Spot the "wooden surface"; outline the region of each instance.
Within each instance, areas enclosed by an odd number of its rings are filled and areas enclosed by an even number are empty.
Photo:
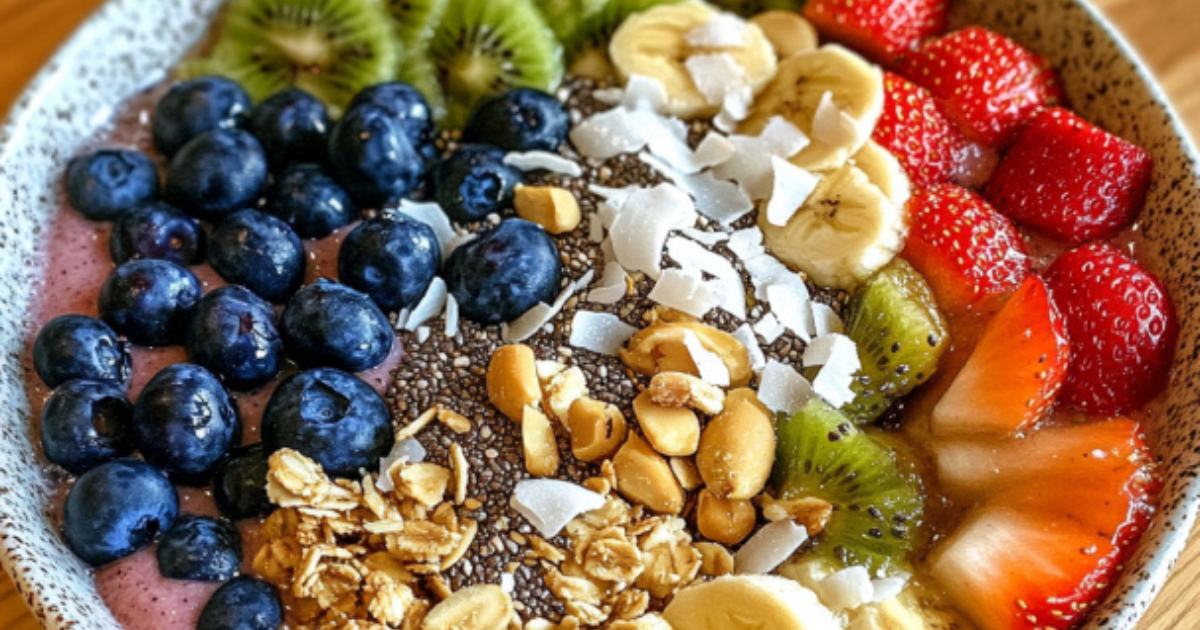
[[[1200,40],[1197,20],[1200,16],[1200,0],[1093,0],[1110,15],[1158,74],[1176,106],[1187,122],[1195,138],[1200,135]],[[97,0],[0,0],[0,111],[6,111],[26,83],[58,46],[101,1]],[[1192,541],[1163,592],[1138,630],[1189,630],[1200,626],[1200,612],[1194,611],[1192,602],[1200,597],[1200,535],[1193,534]],[[28,613],[20,596],[15,593],[6,574],[0,577],[0,630],[36,630],[39,625]]]

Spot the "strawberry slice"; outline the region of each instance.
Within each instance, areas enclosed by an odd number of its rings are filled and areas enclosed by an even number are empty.
[[[1065,404],[1097,415],[1117,415],[1140,409],[1161,391],[1168,381],[1177,335],[1176,316],[1163,285],[1136,261],[1111,245],[1095,243],[1064,253],[1045,273],[1055,303],[1065,316],[1071,345],[1071,363],[1059,400]]]
[[[913,184],[919,188],[950,182],[957,172],[959,155],[965,148],[966,140],[951,121],[945,115],[928,91],[891,72],[884,72],[885,104],[883,112],[872,137],[878,144],[887,149],[900,161]]]
[[[988,146],[997,147],[1005,145],[1021,124],[1042,107],[1054,105],[1063,100],[1056,75],[1045,60],[1009,39],[981,27],[970,27],[928,42],[916,52],[906,57],[904,68],[906,76],[927,89],[942,102],[948,116],[955,121],[968,136]]]
[[[903,255],[926,279],[933,289],[939,305],[944,309],[963,310],[989,296],[1011,291],[1021,284],[1030,271],[1031,262],[1019,235],[1010,221],[996,211],[980,196],[957,186],[944,184],[918,192],[908,202],[913,226]]]
[[[1065,109],[1053,108],[1040,111],[1018,135],[989,182],[985,194],[998,210],[1014,220],[1064,240],[1075,243],[1110,237],[1134,221],[1143,207],[1152,176],[1152,159],[1146,151],[1093,125]]]
[[[802,12],[817,28],[823,37],[847,45],[885,65],[892,65],[901,54],[914,49],[925,39],[944,32],[948,5],[947,0],[810,0]]]
[[[966,364],[933,410],[931,422],[932,431],[939,436],[991,434],[1012,435],[1036,422],[1045,414],[1060,389],[1067,370],[1069,351],[1065,322],[1052,302],[1046,285],[1040,277],[1033,275],[1026,280],[989,324]]]
[[[982,630],[1072,629],[1106,595],[1152,515],[1158,484],[1144,462],[1147,453],[1138,426],[1127,419],[1042,430],[1027,439],[984,445],[973,452],[958,452],[950,466],[976,455],[979,459],[966,464],[967,474],[958,474],[958,482],[998,491],[972,510],[957,531],[935,549],[929,560],[930,572]],[[954,480],[957,470],[948,470],[945,450],[938,459],[942,478]]]

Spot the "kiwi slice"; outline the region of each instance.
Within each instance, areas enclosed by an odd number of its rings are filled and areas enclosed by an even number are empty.
[[[392,17],[397,34],[405,48],[420,51],[432,36],[434,30],[443,17],[451,0],[383,0]]]
[[[580,27],[594,15],[605,7],[609,0],[534,0],[537,7],[545,18],[547,23],[562,43],[574,40]]]
[[[856,342],[862,367],[852,386],[856,398],[840,410],[853,421],[860,424],[874,421],[883,414],[894,401],[908,394],[932,377],[948,344],[947,323],[938,309],[930,287],[916,270],[904,260],[898,258],[870,279],[851,300],[846,309],[846,334]]]
[[[229,3],[210,56],[181,67],[182,75],[221,74],[239,82],[257,102],[292,85],[317,97],[329,107],[332,115],[337,116],[353,96],[364,87],[395,79],[399,47],[385,9],[375,0],[234,0]]]
[[[567,50],[568,61],[574,65],[606,65],[608,43],[612,35],[628,16],[663,4],[672,4],[682,0],[608,0],[604,5],[584,19],[571,37],[564,40]],[[587,59],[594,56],[600,59]]]
[[[855,427],[848,418],[819,399],[815,398],[790,418],[782,418],[777,425],[778,444],[771,483],[783,499],[818,498],[833,504],[833,512],[824,530],[815,537],[813,553],[820,557],[833,559],[847,566],[863,565],[873,574],[904,566],[910,553],[916,546],[915,538],[924,516],[923,490],[918,475],[902,468],[892,451]]]
[[[746,17],[752,17],[760,13],[773,10],[784,10],[792,12],[800,12],[807,0],[711,0],[713,4],[720,7]]]
[[[461,128],[477,102],[489,96],[520,87],[529,87],[551,92],[557,89],[563,74],[562,46],[530,0],[455,0],[453,10],[448,11],[435,30],[427,50],[445,95],[447,114],[442,126]]]

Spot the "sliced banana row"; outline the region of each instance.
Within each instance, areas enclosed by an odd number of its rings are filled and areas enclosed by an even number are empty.
[[[775,630],[841,630],[841,625],[829,610],[822,606],[814,592],[789,579],[775,576],[727,576],[699,585],[690,587],[680,591],[663,612],[663,617],[675,630],[760,630],[768,628]]]

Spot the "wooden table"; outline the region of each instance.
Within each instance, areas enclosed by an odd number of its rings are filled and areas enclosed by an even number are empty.
[[[1200,137],[1200,42],[1197,38],[1197,21],[1200,17],[1200,0],[1093,0],[1113,18],[1156,71],[1195,137]],[[102,0],[0,0],[0,112],[6,111],[26,83],[57,47]],[[1181,630],[1200,627],[1200,613],[1193,611],[1193,600],[1200,597],[1200,533],[1194,533],[1190,544],[1167,586],[1147,615],[1138,630]],[[26,609],[23,600],[14,592],[11,580],[4,574],[0,578],[0,630],[36,630],[39,626]]]

